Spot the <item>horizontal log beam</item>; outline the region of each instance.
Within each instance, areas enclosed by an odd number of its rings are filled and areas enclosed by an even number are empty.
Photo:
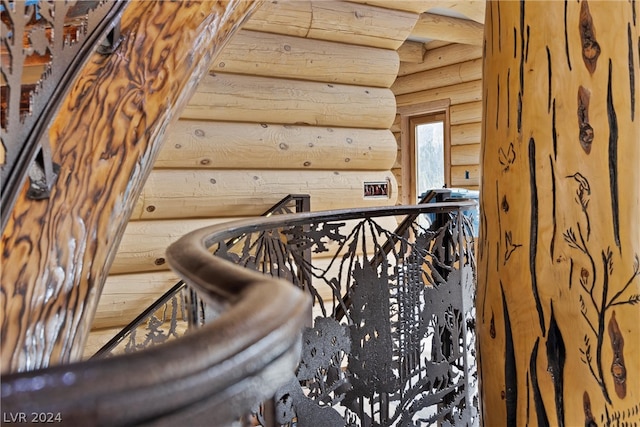
[[[484,26],[476,21],[469,20],[429,13],[422,13],[419,18],[411,33],[411,38],[420,39],[432,39],[477,46],[483,46]]]
[[[205,76],[180,117],[187,119],[314,125],[323,126],[337,126],[388,129],[392,123],[395,116],[395,97],[389,89],[332,84],[221,73]]]
[[[482,96],[482,80],[475,80],[473,81],[440,88],[426,90],[408,94],[400,95],[396,98],[398,107],[402,107],[425,102],[440,101],[438,100],[449,99],[451,105],[453,105],[481,100]]]
[[[418,14],[426,11],[432,4],[434,0],[391,0],[393,1],[385,0],[347,0],[354,3],[366,4],[383,8],[395,10],[400,10],[418,13]]]
[[[480,162],[480,143],[475,144],[457,145],[451,145],[451,164],[455,166],[462,165],[478,165]]]
[[[169,267],[165,259],[165,251],[168,246],[179,238],[191,231],[208,226],[223,223],[237,218],[186,219],[174,220],[138,221],[130,221],[126,228],[109,274],[134,273],[138,272],[168,270]]]
[[[168,290],[179,281],[178,275],[170,270],[143,274],[123,274],[111,275],[107,278],[96,312],[92,327],[92,332],[97,329],[123,327],[127,325]],[[103,344],[113,336],[112,334]]]
[[[238,122],[219,122],[188,120],[181,120],[169,128],[166,142],[159,154],[154,168],[241,169],[300,169],[308,170],[321,169],[344,170],[388,170],[394,162],[396,154],[396,144],[392,133],[388,130],[265,124]]]
[[[402,62],[398,72],[398,76],[403,76],[420,72],[439,68],[463,62],[482,58],[482,47],[462,44],[449,44],[444,46],[432,49],[427,49],[424,56],[424,60],[420,63],[414,63]]]
[[[363,3],[384,8],[408,11],[419,13],[427,12],[431,10],[442,11],[442,10],[455,12],[461,14],[470,19],[479,23],[484,23],[485,15],[485,0],[464,0],[460,1],[444,0],[395,0],[391,1],[387,0],[348,0],[357,3]]]
[[[398,54],[391,50],[309,39],[291,36],[243,30],[232,38],[214,64],[213,71],[231,73],[306,80],[329,83],[336,83],[389,88],[397,76],[399,65]]]
[[[244,25],[245,29],[281,34],[285,34],[314,39],[335,41],[343,43],[383,48],[395,50],[404,42],[409,35],[417,19],[417,14],[404,11],[387,10],[367,5],[343,2],[331,2],[319,1],[315,2],[297,1],[271,1],[265,3]]]
[[[473,102],[451,106],[450,111],[450,123],[452,126],[455,125],[468,123],[481,122],[482,118],[482,101]]]
[[[150,175],[132,215],[136,219],[154,219],[244,216],[253,216],[260,215],[287,194],[309,194],[311,198],[311,207],[313,211],[345,208],[385,206],[394,204],[397,196],[395,178],[387,171],[320,171],[278,170],[227,171],[223,170],[207,171],[154,170]],[[388,182],[390,190],[390,198],[365,198],[363,186],[364,182]]]
[[[480,169],[479,165],[463,165],[459,166],[451,166],[451,183],[453,187],[458,187],[467,188],[470,186],[478,186],[480,183]]]
[[[404,76],[398,77],[390,89],[397,95],[415,92],[422,90],[432,89],[482,79],[482,59],[476,59],[468,61]]]
[[[471,123],[456,125],[452,125],[450,131],[451,145],[460,145],[480,143],[482,131],[481,122],[475,122]]]

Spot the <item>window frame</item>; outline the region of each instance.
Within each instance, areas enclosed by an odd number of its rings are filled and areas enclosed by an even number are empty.
[[[415,204],[417,197],[417,184],[416,180],[417,174],[416,158],[415,125],[424,123],[433,122],[435,116],[442,115],[444,124],[444,159],[445,187],[451,187],[451,154],[450,131],[450,99],[428,102],[399,107],[401,134],[400,138],[401,162],[401,182],[402,188],[401,203],[405,205]]]

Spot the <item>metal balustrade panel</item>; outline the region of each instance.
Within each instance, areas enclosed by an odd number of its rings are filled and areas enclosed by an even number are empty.
[[[303,225],[283,226],[245,234],[230,246],[223,243],[215,244],[212,249],[216,255],[248,268],[288,280],[310,293],[314,300],[315,314],[314,326],[304,332],[302,361],[295,378],[275,396],[277,424],[289,426],[379,426],[478,425],[474,321],[475,270],[470,223],[458,210],[450,215],[440,214],[437,221],[427,229],[419,215],[400,236],[386,229],[377,218],[312,222]],[[322,255],[332,252],[332,257],[320,264],[315,262]],[[304,256],[305,251],[313,254],[312,260]]]

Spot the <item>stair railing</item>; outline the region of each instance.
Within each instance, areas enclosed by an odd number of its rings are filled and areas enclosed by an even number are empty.
[[[308,297],[288,283],[240,268],[222,259],[206,260],[206,265],[202,264],[204,255],[193,246],[185,249],[183,265],[195,270],[185,275],[206,301],[221,309],[219,316],[208,324],[178,339],[134,353],[26,372],[3,375],[1,379],[2,410],[4,414],[25,414],[28,422],[35,423],[47,421],[67,425],[116,426],[149,425],[160,426],[193,425],[229,426],[258,403],[271,396],[292,375],[300,355],[300,329],[308,322],[310,305]]]
[[[302,360],[294,378],[277,391],[270,413],[275,419],[267,420],[267,414],[258,412],[254,421],[260,425],[353,427],[419,425],[478,425],[474,324],[475,264],[470,220],[462,214],[476,205],[471,200],[410,206],[332,211],[288,215],[234,222],[195,231],[182,238],[168,249],[167,256],[172,267],[189,280],[206,276],[207,261],[221,256],[243,267],[286,279],[307,292],[314,301],[314,325],[303,333]],[[402,216],[410,218],[403,233],[398,234],[384,226],[381,218]],[[194,266],[186,247],[197,245],[199,262]],[[434,213],[440,219],[428,226],[418,217]],[[334,315],[340,305],[345,315],[339,319]],[[311,262],[302,255],[309,250],[314,255]],[[230,249],[226,244],[230,239],[236,243]]]
[[[180,280],[100,348],[91,358],[100,358],[109,357],[119,353],[129,353],[153,346],[161,344],[184,335],[190,328],[199,327],[216,316],[199,295],[198,291]],[[261,217],[299,212],[310,212],[310,196],[305,194],[291,194],[284,197],[263,213]],[[242,235],[226,242],[226,246],[231,247],[242,239]],[[305,256],[310,257],[310,253]]]

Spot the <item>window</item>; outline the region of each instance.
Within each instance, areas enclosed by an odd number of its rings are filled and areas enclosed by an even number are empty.
[[[411,136],[414,160],[413,177],[415,181],[415,193],[413,196],[414,203],[419,201],[423,193],[430,189],[447,187],[445,168],[445,113],[440,113],[416,117],[409,120],[412,135]]]
[[[401,157],[401,200],[403,204],[413,204],[417,202],[425,191],[435,188],[450,187],[451,177],[449,130],[449,100],[438,101],[399,107],[398,111],[401,117],[401,139],[400,143]]]

